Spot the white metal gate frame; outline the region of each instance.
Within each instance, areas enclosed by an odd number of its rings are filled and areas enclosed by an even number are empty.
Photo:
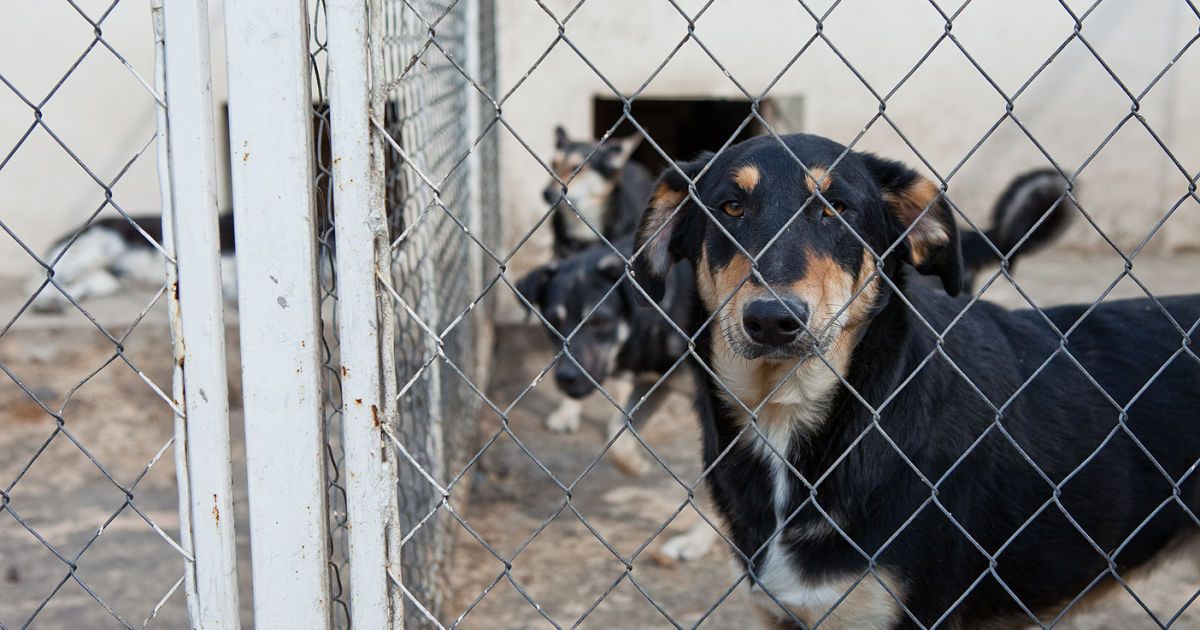
[[[261,627],[329,627],[333,624],[321,361],[322,320],[316,232],[327,217],[317,210],[309,49],[312,5],[302,0],[267,5],[251,0],[229,0],[225,17],[233,197],[237,242],[256,244],[237,251],[254,616]],[[382,0],[325,0],[314,7],[325,15],[332,152],[332,190],[337,199],[335,249],[337,366],[341,390],[341,441],[348,515],[350,623],[359,628],[402,627],[404,594],[394,447],[406,452],[399,436],[394,342],[396,303],[385,189],[386,95],[381,38],[387,17]],[[207,2],[165,3],[153,1],[166,99],[158,120],[170,142],[159,144],[164,176],[163,217],[168,253],[177,252],[179,278],[171,277],[171,330],[176,358],[175,387],[183,412],[176,419],[182,546],[190,553],[184,583],[192,625],[203,628],[238,628],[239,620],[219,250]],[[479,230],[478,153],[468,154],[470,229]],[[478,100],[468,84],[468,133],[478,136]],[[468,29],[478,29],[478,1],[467,1]],[[468,46],[465,64],[478,65],[478,50]],[[482,269],[476,252],[470,267],[478,284]]]

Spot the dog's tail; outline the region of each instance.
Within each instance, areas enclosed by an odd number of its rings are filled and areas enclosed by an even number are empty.
[[[992,211],[991,223],[984,232],[966,231],[962,236],[962,248],[965,268],[970,272],[999,263],[996,251],[1009,256],[1010,271],[1017,258],[1043,249],[1061,236],[1070,224],[1076,211],[1075,205],[1067,193],[1067,182],[1058,171],[1051,169],[1039,169],[1022,174],[1012,181],[999,198]]]

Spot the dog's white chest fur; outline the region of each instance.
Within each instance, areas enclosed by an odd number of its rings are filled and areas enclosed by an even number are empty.
[[[804,484],[789,462],[791,446],[797,432],[813,430],[825,420],[840,378],[830,366],[819,360],[810,360],[793,370],[794,365],[746,360],[723,355],[715,360],[715,372],[728,389],[724,396],[746,428],[741,440],[771,471],[772,501],[777,529],[782,528],[798,505],[792,501],[796,486]],[[787,618],[784,607],[793,615],[810,624],[827,616],[821,627],[844,628],[887,628],[894,621],[896,612],[893,599],[874,577],[858,581],[858,576],[839,576],[813,580],[790,556],[780,534],[771,539],[756,565],[757,583],[750,586],[751,594],[769,615]],[[832,525],[821,523],[805,532],[790,528],[788,534],[791,539],[837,535]],[[753,417],[743,409],[743,405],[754,413]]]
[[[741,439],[772,471],[772,492],[776,521],[782,524],[788,517],[788,501],[793,486],[802,483],[788,462],[791,443],[797,432],[813,429],[826,419],[828,405],[839,383],[838,376],[820,360],[810,360],[797,367],[792,363],[743,360],[736,357],[720,357],[715,362],[717,375],[730,391],[724,395],[728,404],[736,410],[741,424],[747,428]]]
[[[604,230],[604,216],[608,201],[613,191],[612,183],[589,169],[581,172],[571,181],[566,197],[572,207],[564,207],[559,210],[567,215],[566,228],[568,233],[572,238],[586,242],[599,240],[597,233]]]

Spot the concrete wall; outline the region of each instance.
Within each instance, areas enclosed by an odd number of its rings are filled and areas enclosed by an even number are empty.
[[[924,0],[842,2],[824,24],[824,34],[863,77],[860,81],[824,41],[815,42],[769,91],[768,96],[804,97],[804,129],[848,144],[869,125],[856,146],[921,166],[921,162],[886,120],[874,120],[880,105],[863,81],[881,95],[887,94],[945,33],[943,18]],[[1006,102],[953,43],[945,38],[887,102],[886,115],[939,174],[952,176],[950,194],[971,216],[983,218],[1000,189],[1018,172],[1049,163],[1019,125],[1006,119],[960,169],[957,165],[1005,114]],[[814,32],[814,21],[792,0],[740,0],[714,3],[695,23],[695,34],[736,80],[736,85],[695,42],[687,42],[643,91],[648,96],[745,98],[738,84],[752,95],[761,94]],[[1016,98],[1013,113],[1043,147],[1065,170],[1078,169],[1131,110],[1131,100],[1077,38]],[[1187,192],[1188,182],[1138,119],[1130,119],[1078,177],[1084,208],[1118,245],[1132,247]],[[567,23],[565,34],[617,90],[630,93],[644,83],[687,33],[687,23],[668,2],[606,0],[586,3]],[[1073,32],[1074,22],[1058,3],[1039,0],[995,0],[971,3],[954,22],[952,34],[1001,89],[1012,95]],[[1083,23],[1082,34],[1132,93],[1140,93],[1196,33],[1198,21],[1185,4],[1172,0],[1104,1]],[[553,124],[561,122],[577,136],[591,132],[591,98],[613,93],[570,47],[560,41],[503,106],[503,116],[544,160],[551,154]],[[1200,54],[1192,50],[1142,100],[1139,114],[1193,176],[1200,167],[1200,82]],[[503,2],[500,27],[501,92],[507,92],[557,37],[557,25],[532,2]],[[502,154],[507,244],[515,243],[546,208],[538,195],[549,178],[511,134],[503,132]],[[1160,251],[1200,247],[1200,208],[1189,199],[1147,247]],[[545,227],[518,254],[511,268],[516,273],[548,258],[549,228]],[[1073,247],[1098,250],[1108,247],[1092,227],[1079,220],[1066,241]],[[576,3],[572,0],[550,0],[545,4],[562,16]],[[691,14],[700,9],[703,0],[682,0],[679,4]],[[807,3],[817,12],[827,9],[828,0]],[[1092,3],[1069,2],[1079,12]]]
[[[157,214],[161,207],[155,151],[155,103],[152,96],[104,45],[97,42],[42,108],[43,121],[102,182],[111,182],[140,150],[145,149],[113,187],[113,201],[130,215]],[[0,87],[0,220],[32,249],[42,255],[54,240],[79,226],[106,201],[104,189],[41,126],[34,129],[4,164],[5,159],[36,120],[33,110],[5,86]],[[94,41],[93,27],[67,3],[38,0],[17,0],[0,6],[0,74],[34,104],[41,102]],[[149,2],[124,0],[101,22],[102,37],[152,86],[154,81],[153,36]],[[222,2],[211,2],[214,93],[218,112],[225,99]],[[37,269],[36,264],[9,235],[0,233],[0,276],[22,276]],[[91,0],[78,3],[93,20],[98,20],[112,2]],[[226,171],[219,171],[222,208],[229,208]],[[228,154],[226,147],[218,146],[218,157]],[[102,215],[116,214],[110,207]]]
[[[696,22],[695,34],[738,82],[729,79],[695,42],[687,42],[645,88],[645,95],[669,97],[745,97],[738,84],[754,95],[761,93],[814,33],[813,21],[795,0],[723,0],[714,3]],[[888,101],[887,115],[940,174],[947,175],[1004,114],[1005,102],[952,43],[944,39]],[[111,179],[153,134],[153,101],[107,50],[97,46],[42,109],[46,122],[101,179]],[[1060,165],[1078,169],[1130,111],[1130,100],[1078,39],[1069,45],[1015,101],[1014,113]],[[1128,120],[1080,175],[1084,207],[1119,245],[1135,245],[1187,190],[1187,181],[1137,119]],[[104,191],[39,127],[0,169],[0,220],[37,251],[77,224],[104,201]],[[565,34],[617,89],[629,93],[646,81],[687,32],[687,22],[666,2],[643,0],[591,0],[568,21]],[[944,22],[925,0],[843,1],[825,23],[824,33],[876,91],[885,95],[944,33]],[[976,0],[955,20],[952,33],[1001,88],[1010,93],[1022,84],[1072,32],[1073,21],[1057,3],[1040,0]],[[1108,0],[1084,20],[1082,33],[1133,93],[1140,93],[1196,31],[1197,19],[1177,0]],[[5,4],[0,25],[0,73],[34,102],[41,100],[92,41],[92,28],[65,3],[22,0]],[[553,125],[563,123],[577,136],[591,131],[591,99],[613,94],[572,48],[560,41],[503,105],[504,118],[544,160],[551,154]],[[850,143],[880,109],[873,95],[823,41],[817,41],[785,72],[767,96],[804,98],[803,129]],[[1200,82],[1200,53],[1187,54],[1145,97],[1139,113],[1187,170],[1200,170]],[[1048,162],[1019,127],[1005,120],[951,179],[951,195],[973,216],[981,216],[1011,175]],[[508,93],[557,37],[557,25],[532,1],[498,0],[501,92]],[[506,129],[496,128],[502,138],[505,232],[502,250],[515,244],[546,209],[539,195],[548,175]],[[148,4],[126,0],[105,21],[102,34],[149,81],[154,75]],[[160,207],[152,145],[114,188],[114,199],[130,212],[152,213]],[[1200,247],[1200,208],[1189,199],[1150,244],[1152,251]],[[33,110],[0,85],[0,161],[33,123]],[[916,164],[920,162],[886,121],[876,119],[856,145]],[[214,91],[219,106],[225,99],[221,2],[213,2]],[[0,275],[24,275],[34,264],[7,235],[0,235]],[[547,258],[550,231],[545,228],[519,252],[511,267],[515,274]],[[1094,249],[1107,247],[1093,229],[1080,221],[1068,239],[1071,246]],[[551,9],[563,16],[576,0],[546,0]],[[703,0],[679,0],[689,14],[698,10]],[[106,2],[88,1],[84,9],[99,14]],[[814,11],[824,11],[829,0],[809,1]]]

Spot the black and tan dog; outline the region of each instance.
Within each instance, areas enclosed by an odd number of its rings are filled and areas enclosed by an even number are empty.
[[[1017,311],[959,297],[963,273],[956,219],[938,186],[899,163],[852,151],[819,136],[760,137],[667,171],[660,179],[640,228],[633,274],[652,299],[662,297],[669,269],[681,259],[693,267],[697,289],[691,319],[704,324],[696,351],[711,371],[701,370],[698,400],[709,486],[761,617],[769,626],[867,629],[937,627],[960,629],[1018,627],[1057,615],[1081,594],[1095,594],[1113,583],[1110,568],[1124,577],[1194,536],[1200,493],[1193,471],[1200,456],[1200,364],[1194,354],[1200,295]],[[909,281],[913,268],[943,284],[936,290]]]
[[[638,294],[624,277],[624,260],[633,253],[632,235],[615,242],[620,255],[602,243],[537,268],[518,281],[517,287],[528,305],[538,310],[554,347],[562,348],[564,339],[569,339],[568,349],[555,365],[554,382],[565,398],[546,420],[547,427],[558,432],[572,432],[580,426],[584,400],[599,386],[622,407],[612,412],[607,429],[609,436],[625,433],[610,446],[608,457],[620,470],[632,476],[642,475],[652,466],[643,449],[625,429],[627,413],[639,431],[660,406],[665,393],[682,385],[676,382],[657,383],[667,374],[672,382],[688,370],[680,364],[688,345],[681,331],[693,336],[696,324],[690,319],[693,284],[690,264],[678,262],[659,306],[679,327],[678,331],[657,312],[638,307]],[[985,233],[995,247],[973,230],[963,231],[970,262],[964,269],[972,275],[998,262],[995,251],[1009,252],[1029,230],[1037,229],[1008,260],[1011,269],[1016,258],[1052,241],[1069,221],[1060,198],[1065,194],[1064,181],[1055,171],[1034,171],[1015,178],[998,199]],[[687,560],[706,553],[713,539],[711,528],[703,527],[667,541],[656,556],[666,560]]]
[[[600,235],[611,241],[634,233],[654,183],[653,174],[642,165],[629,159],[641,142],[643,136],[637,135],[619,139],[610,139],[601,143],[572,140],[561,126],[555,129],[556,149],[550,165],[556,175],[543,191],[543,197],[554,209],[552,220],[554,258],[564,258],[601,241]]]

